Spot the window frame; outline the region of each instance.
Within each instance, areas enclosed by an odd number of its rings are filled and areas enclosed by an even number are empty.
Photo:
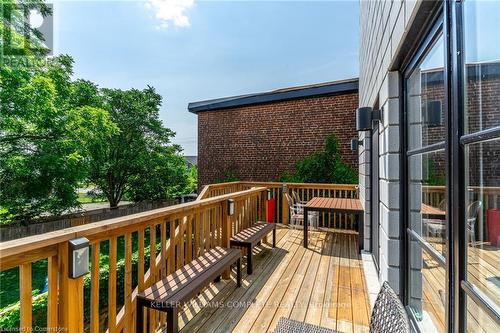
[[[425,251],[442,266],[446,269],[446,276],[451,276],[449,250],[451,243],[449,237],[446,237],[445,244],[447,250],[446,258],[434,248],[410,227],[409,190],[409,159],[413,156],[422,155],[432,152],[438,152],[444,149],[445,161],[445,168],[448,169],[449,163],[448,157],[447,136],[441,141],[417,148],[409,150],[408,126],[407,87],[407,81],[415,70],[440,38],[443,37],[444,50],[446,55],[447,36],[446,31],[445,17],[442,6],[436,12],[435,16],[424,35],[423,40],[417,43],[418,47],[408,63],[401,72],[402,92],[401,96],[402,102],[401,114],[402,152],[402,173],[401,190],[403,201],[402,207],[403,215],[403,231],[402,238],[404,242],[405,251],[404,256],[405,260],[404,267],[404,303],[412,325],[414,330],[420,332],[420,326],[409,306],[411,281],[410,280],[410,245],[412,240],[416,240],[421,247],[421,251]],[[448,71],[444,70],[444,99],[442,105],[444,113],[444,121],[445,133],[449,133],[448,116],[449,111],[448,94]],[[446,289],[445,320],[445,330],[449,331],[448,309],[450,305],[450,288],[449,284],[445,284]],[[449,185],[447,176],[445,187],[445,198],[448,203],[448,193]],[[450,66],[445,56],[443,60],[445,69]],[[447,210],[446,222],[449,226],[449,215]],[[447,236],[450,228],[447,228]]]
[[[421,38],[416,44],[409,61],[401,66],[400,75],[400,105],[401,175],[400,189],[401,197],[401,237],[402,243],[401,254],[404,259],[402,266],[402,298],[414,330],[420,332],[419,325],[409,309],[410,265],[410,239],[416,235],[409,227],[410,218],[408,185],[409,179],[408,160],[410,156],[436,151],[445,148],[445,167],[447,171],[445,196],[447,204],[446,210],[447,234],[446,246],[447,252],[445,258],[435,251],[423,239],[419,242],[427,253],[431,254],[436,260],[445,259],[446,276],[449,281],[446,285],[445,324],[445,332],[467,332],[467,298],[469,298],[495,322],[500,326],[500,312],[495,304],[475,286],[467,281],[466,235],[465,220],[466,213],[465,202],[465,151],[467,145],[500,138],[500,125],[473,133],[464,133],[465,102],[464,53],[463,1],[445,1],[443,5],[437,8],[433,18]],[[444,38],[444,98],[443,103],[445,134],[446,140],[412,150],[408,150],[406,81],[441,34]]]

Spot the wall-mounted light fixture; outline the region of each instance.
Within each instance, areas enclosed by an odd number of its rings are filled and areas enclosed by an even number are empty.
[[[367,131],[372,129],[373,123],[375,121],[382,121],[382,110],[374,110],[370,107],[361,107],[356,110],[356,131]]]
[[[228,208],[227,212],[228,216],[232,216],[234,214],[235,208],[235,203],[233,199],[228,199],[227,210]]]
[[[69,260],[69,278],[75,279],[84,275],[89,272],[89,240],[83,236],[79,238],[73,239],[68,241],[68,245],[69,253],[68,252]]]
[[[272,193],[271,189],[267,189],[267,200],[271,200],[272,198]]]
[[[351,139],[351,151],[357,151],[359,147],[359,146],[363,146],[363,141],[361,140],[355,139]]]

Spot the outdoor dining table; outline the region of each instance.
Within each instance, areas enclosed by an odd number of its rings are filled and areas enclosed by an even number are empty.
[[[445,220],[446,218],[446,212],[438,208],[425,204],[421,203],[421,213],[424,218],[428,219]]]
[[[359,252],[363,247],[364,210],[359,199],[347,198],[334,198],[314,197],[306,203],[304,207],[304,224],[304,247],[308,249],[308,215],[309,211],[328,212],[336,212],[341,213],[354,214],[359,216],[358,225],[358,238]]]

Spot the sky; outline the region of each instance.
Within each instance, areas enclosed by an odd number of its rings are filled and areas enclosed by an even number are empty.
[[[90,80],[102,87],[126,89],[133,88],[144,89],[148,84],[164,97],[160,115],[165,125],[176,132],[175,142],[183,147],[185,155],[197,155],[197,116],[187,111],[188,102],[263,91],[286,87],[358,77],[359,1],[208,1],[184,0],[146,0],[142,1],[61,1],[54,3],[54,32],[55,54],[70,54],[75,60],[74,77]]]

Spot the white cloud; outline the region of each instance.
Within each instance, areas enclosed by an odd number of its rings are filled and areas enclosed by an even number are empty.
[[[190,24],[189,18],[186,14],[186,11],[193,6],[195,0],[147,0],[147,7],[154,11],[156,18],[160,21],[159,28],[166,28],[171,25],[179,27],[188,27]]]

